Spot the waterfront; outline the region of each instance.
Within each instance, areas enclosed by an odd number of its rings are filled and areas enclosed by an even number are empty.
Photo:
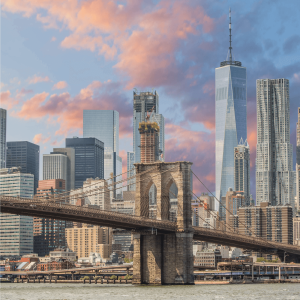
[[[300,284],[267,284],[231,285],[205,285],[183,286],[143,286],[121,285],[111,285],[107,286],[99,285],[86,285],[80,284],[76,285],[70,284],[16,284],[6,283],[1,285],[1,300],[87,300],[106,299],[104,300],[117,299],[162,299],[166,300],[177,299],[203,299],[207,300],[218,299],[259,299],[261,300],[266,299],[270,300],[277,299],[300,299]]]

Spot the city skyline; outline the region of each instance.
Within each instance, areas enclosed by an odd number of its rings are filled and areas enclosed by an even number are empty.
[[[208,4],[194,8],[188,1],[185,13],[175,22],[172,17],[163,21],[157,20],[159,25],[175,25],[181,30],[186,19],[191,19],[191,27],[195,32],[183,31],[182,36],[171,33],[165,43],[174,42],[171,49],[163,49],[155,59],[150,48],[146,55],[151,67],[135,74],[136,63],[128,69],[128,50],[116,44],[117,52],[111,61],[95,54],[91,48],[85,51],[71,41],[72,36],[66,36],[65,30],[59,34],[55,28],[44,29],[38,20],[34,22],[36,7],[32,4],[27,7],[30,18],[21,17],[25,9],[22,5],[15,11],[8,3],[3,6],[7,19],[3,18],[13,37],[18,34],[32,40],[31,36],[18,25],[14,31],[7,16],[12,16],[17,25],[23,23],[28,26],[37,23],[35,30],[46,35],[44,42],[49,44],[59,59],[69,54],[71,58],[64,64],[67,68],[71,61],[88,58],[87,69],[93,71],[92,61],[96,59],[96,63],[103,64],[108,71],[101,72],[99,76],[92,73],[78,85],[65,70],[59,76],[50,65],[52,59],[42,50],[40,54],[44,65],[35,65],[26,71],[14,65],[13,71],[8,72],[8,64],[12,61],[7,59],[2,69],[3,92],[2,97],[4,108],[9,105],[7,141],[18,140],[34,141],[42,146],[40,155],[51,152],[53,147],[64,147],[64,137],[81,136],[82,120],[80,115],[84,109],[120,109],[120,155],[123,159],[123,168],[126,163],[126,151],[132,151],[132,129],[132,88],[137,87],[140,91],[149,90],[154,86],[160,95],[160,112],[166,117],[166,153],[167,161],[182,160],[189,160],[194,162],[193,168],[209,185],[214,191],[214,120],[213,111],[214,85],[212,81],[214,68],[220,60],[225,59],[228,36],[227,17],[228,6],[235,1],[229,1],[218,8]],[[296,55],[299,44],[297,39],[298,35],[291,27],[290,20],[285,20],[283,29],[276,25],[266,5],[256,2],[252,5],[248,4],[243,9],[236,3],[232,9],[234,35],[233,40],[236,58],[242,60],[248,71],[248,138],[251,154],[251,190],[253,191],[255,180],[254,168],[255,164],[256,121],[255,78],[286,78],[290,79],[291,125],[291,141],[295,150],[296,114],[297,99],[295,95],[299,92],[299,60]],[[260,10],[272,26],[263,34],[258,33],[258,27],[264,23],[255,14]],[[161,38],[162,33],[148,32],[138,20],[133,20],[139,27],[139,34],[149,34],[152,39]],[[113,73],[113,65],[121,66],[131,80]],[[185,67],[178,62],[174,52],[182,50]],[[36,62],[37,52],[30,55],[24,50],[24,60],[28,57]],[[160,6],[152,6],[148,18],[155,15]],[[278,5],[275,9],[275,13],[284,15],[285,9]],[[164,56],[170,52],[176,63],[171,67],[170,60]],[[129,4],[124,11],[124,16],[129,15],[133,9]],[[166,60],[166,72],[160,69],[159,62]],[[178,2],[173,9],[173,16],[182,7]],[[33,51],[30,44],[22,43],[21,48]],[[90,46],[98,50],[99,45],[92,39]],[[51,14],[50,19],[56,21],[58,16]],[[282,37],[280,45],[277,41],[277,34]],[[48,7],[41,7],[42,11],[48,12]],[[200,39],[193,45],[195,35]],[[208,74],[206,79],[200,78],[202,74]],[[242,36],[245,32],[249,33],[246,39]],[[296,16],[291,12],[291,21]],[[18,69],[21,76],[15,76]],[[181,45],[184,41],[188,42],[186,46]],[[195,190],[204,191],[197,186]],[[103,56],[109,53],[103,50]],[[139,58],[140,52],[134,53]],[[265,33],[269,38],[265,41]],[[122,55],[127,56],[122,61]],[[95,25],[102,28],[100,23]],[[293,1],[285,5],[292,5]],[[4,36],[3,46],[6,41]]]

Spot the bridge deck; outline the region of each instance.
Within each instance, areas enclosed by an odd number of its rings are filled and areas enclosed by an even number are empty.
[[[12,197],[0,196],[1,204],[1,212],[6,213],[17,214],[38,217],[58,219],[85,223],[102,226],[132,230],[139,230],[155,228],[162,232],[176,232],[177,228],[176,223],[169,221],[164,221],[107,211],[93,208],[81,207],[65,204],[60,204],[36,200]],[[269,241],[262,239],[234,233],[198,227],[194,227],[194,239],[204,241],[258,251],[267,252],[274,252],[283,251],[294,254],[300,255],[300,247],[292,245]]]

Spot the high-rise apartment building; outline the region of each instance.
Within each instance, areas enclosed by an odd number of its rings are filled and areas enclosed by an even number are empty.
[[[67,156],[67,173],[66,186],[66,190],[68,191],[75,188],[75,150],[72,148],[54,148],[52,153],[50,154],[62,154]]]
[[[21,167],[21,173],[29,173],[34,175],[34,194],[38,186],[39,176],[39,156],[40,150],[40,146],[27,141],[16,141],[14,142],[7,142],[7,148],[6,167],[8,168],[17,167]]]
[[[300,219],[299,215],[293,218],[293,244],[296,245],[300,246]]]
[[[135,175],[134,164],[134,152],[127,152],[127,178],[131,177]],[[135,183],[134,179],[131,179],[127,181],[128,186],[127,187],[127,191],[135,191]]]
[[[104,179],[104,146],[103,142],[95,138],[81,138],[75,137],[73,138],[66,138],[66,148],[73,148],[75,151],[75,189],[82,187],[85,180],[89,178],[97,178]]]
[[[84,203],[88,205],[94,205],[99,206],[100,209],[105,210],[110,210],[110,192],[108,188],[108,185],[106,180],[97,178],[93,179],[94,178],[89,178],[83,183],[83,187],[75,190],[70,191],[70,202],[75,205],[78,199],[84,199]]]
[[[111,246],[110,229],[106,227],[102,227],[83,224],[82,228],[66,228],[66,237],[67,247],[73,251],[77,253],[78,258],[84,257],[88,257],[92,251],[97,253],[102,252],[102,258],[108,258],[111,253]],[[99,246],[101,245],[107,245],[105,246]]]
[[[230,217],[231,215],[235,215],[237,214],[240,207],[244,206],[245,201],[243,192],[240,192],[232,191],[232,189],[228,189],[230,190],[226,193],[226,199],[225,203],[226,211],[225,210],[226,216],[226,224],[230,224]]]
[[[295,207],[297,208],[297,211],[300,211],[300,106],[298,109],[298,118],[297,127],[296,140],[297,138],[296,147],[296,188],[296,203]]]
[[[216,172],[216,196],[221,202],[221,198],[226,196],[228,188],[234,188],[234,149],[242,138],[244,142],[247,138],[247,103],[246,68],[242,66],[241,62],[233,60],[232,56],[231,37],[231,15],[229,27],[230,33],[230,43],[228,55],[226,61],[221,62],[220,67],[215,69],[215,108],[216,138],[215,164]]]
[[[33,218],[28,216],[0,213],[0,256],[20,256],[34,252],[33,251]],[[25,173],[21,173],[19,168],[0,169],[0,195],[27,198],[32,198],[34,193],[34,175]]]
[[[41,256],[49,255],[49,252],[57,248],[65,248],[65,235],[66,221],[60,220],[51,219],[34,217],[33,227],[34,243],[34,252]],[[55,201],[61,197],[61,193],[65,192],[65,180],[61,179],[51,179],[49,180],[41,180],[40,179],[36,197],[48,201]]]
[[[257,113],[257,139],[256,172],[256,203],[268,202],[272,205],[284,205],[288,203],[294,206],[293,180],[294,180],[292,164],[293,160],[293,151],[290,142],[290,117],[289,94],[289,81],[286,79],[260,79],[256,81]]]
[[[114,183],[121,180],[123,176],[116,176],[122,173],[122,159],[119,155],[119,112],[114,110],[83,110],[83,137],[86,138],[92,137],[96,138],[104,143],[104,179],[108,180],[112,178]],[[122,184],[116,184],[116,189],[112,191],[111,196],[115,198],[122,198]]]
[[[244,204],[247,206],[251,205],[250,204],[250,149],[248,144],[246,140],[243,144],[242,140],[238,146],[234,148],[234,190],[236,191],[243,192],[244,198],[245,200]]]
[[[6,166],[6,135],[7,117],[7,111],[4,109],[0,108],[0,169],[5,168]]]
[[[66,183],[67,179],[67,161],[68,159],[66,155],[58,153],[54,153],[56,154],[44,154],[43,157],[43,180],[58,179],[63,179]]]
[[[293,244],[293,208],[289,205],[284,205],[272,206],[267,202],[261,202],[260,206],[240,207],[236,216],[231,216],[231,227],[233,228],[241,234],[246,235],[261,237],[264,239],[277,242],[289,244]],[[235,225],[232,223],[235,218]]]

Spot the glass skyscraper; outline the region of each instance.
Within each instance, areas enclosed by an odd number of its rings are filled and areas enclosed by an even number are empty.
[[[7,148],[6,167],[8,168],[17,167],[21,167],[21,173],[29,173],[34,175],[34,194],[38,186],[39,176],[39,154],[40,150],[40,146],[27,141],[15,141],[13,142],[7,142]]]
[[[135,172],[134,167],[134,152],[127,152],[127,178],[134,176]],[[134,181],[135,183],[134,179],[132,179],[127,181],[128,186],[127,187],[127,191],[135,191],[135,186]]]
[[[75,189],[82,187],[84,181],[89,178],[95,178],[104,179],[104,146],[103,142],[95,138],[81,138],[76,137],[72,138],[66,138],[66,148],[75,148]]]
[[[0,169],[6,167],[6,133],[7,115],[7,111],[4,109],[0,108]]]
[[[221,198],[225,197],[229,188],[234,188],[234,149],[240,140],[246,141],[247,137],[247,104],[246,75],[246,68],[242,66],[241,62],[232,60],[231,33],[231,19],[230,21],[230,42],[229,53],[226,61],[221,62],[220,67],[215,69],[215,111],[216,133],[216,150],[215,154],[216,182],[216,196],[221,202]]]
[[[104,143],[104,179],[108,180],[113,177],[114,177],[113,181],[116,182],[122,180],[122,176],[116,176],[122,173],[122,159],[119,155],[119,112],[114,110],[83,110],[83,137],[85,138],[92,137],[96,138]],[[118,188],[111,193],[111,197],[118,198],[122,198],[122,182],[114,187]],[[112,182],[108,182],[109,185]]]

